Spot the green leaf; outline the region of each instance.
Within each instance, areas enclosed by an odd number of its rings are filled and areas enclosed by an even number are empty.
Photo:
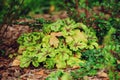
[[[37,60],[33,60],[35,61],[32,61],[32,64],[36,67],[40,66],[39,65],[39,62]]]
[[[30,46],[25,49],[29,51],[34,51],[36,49],[34,48],[36,47]]]
[[[46,59],[47,55],[43,53],[40,53],[36,56],[38,56],[38,61],[41,62],[46,61]]]
[[[61,70],[56,71],[51,73],[50,74],[45,80],[59,80],[59,78],[63,75],[63,71]]]
[[[83,32],[79,32],[81,31],[77,29],[73,31],[76,33],[72,36],[75,41],[78,42],[78,41],[87,42],[87,37]]]
[[[60,62],[56,62],[56,67],[59,68],[66,68],[66,62],[64,61],[57,60]]]
[[[44,28],[43,26],[42,29],[45,34],[49,34],[51,31],[51,26],[50,28],[49,24],[44,24]]]
[[[51,53],[49,54],[48,54],[51,58],[56,56],[57,53],[56,53],[54,49],[53,49]]]
[[[64,73],[60,79],[63,80],[73,80],[70,74],[66,72],[64,72]]]
[[[56,77],[48,77],[44,80],[59,80],[59,78],[55,76]]]
[[[79,51],[77,52],[75,52],[74,56],[77,58],[81,58],[81,54],[82,55]]]
[[[61,25],[53,24],[50,26],[52,28],[50,29],[56,32],[60,30]]]
[[[57,55],[55,56],[60,60],[64,60],[64,61],[69,59],[69,55],[66,53],[62,53],[64,54],[60,53]]]
[[[55,64],[55,62],[54,58],[47,58],[45,62],[45,67],[49,69],[50,69],[54,68]]]
[[[73,30],[71,30],[73,29],[67,26],[65,26],[64,28],[63,26],[61,33],[62,31],[62,34],[64,37],[69,36],[71,36],[75,34]]]
[[[67,60],[67,65],[71,66],[71,67],[75,66],[79,66],[80,63],[84,63],[84,61],[82,61],[78,58],[74,57],[70,57],[68,61]]]
[[[76,51],[80,50],[78,49],[82,49],[86,48],[87,45],[83,42],[78,42],[74,41],[70,44],[69,45],[71,50]]]
[[[71,44],[73,40],[74,39],[70,36],[68,36],[64,37],[67,39],[65,39],[67,44]]]
[[[97,70],[92,69],[88,72],[88,76],[89,75],[93,76],[97,74]]]
[[[88,45],[87,48],[90,49],[94,49],[94,46],[92,45]]]
[[[56,58],[60,59],[61,60],[65,60],[69,59],[69,56],[72,55],[72,52],[68,49],[65,47],[61,47],[57,49],[56,52],[57,53]]]
[[[94,42],[92,42],[91,45],[92,45],[96,48],[98,48],[98,43]]]
[[[20,67],[24,68],[22,67],[28,67],[29,66],[31,62],[29,57],[21,57],[20,62]]]
[[[43,46],[41,47],[46,47],[50,46],[49,42],[50,38],[50,35],[47,35],[43,37],[41,45]]]
[[[85,31],[87,28],[88,30],[87,26],[82,23],[79,23],[79,28],[81,28]]]

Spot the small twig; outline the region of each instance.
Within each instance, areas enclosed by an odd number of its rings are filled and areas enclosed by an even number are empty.
[[[77,13],[77,17],[81,16],[80,15],[79,8],[79,1],[77,0],[75,0],[76,9]]]
[[[87,8],[87,9],[85,9],[86,18],[88,18],[88,5],[88,3],[89,5],[88,0],[86,0],[86,3],[85,1]]]

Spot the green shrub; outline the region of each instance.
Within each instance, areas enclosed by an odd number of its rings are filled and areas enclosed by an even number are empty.
[[[53,67],[62,68],[71,67],[75,66],[79,66],[79,63],[84,63],[84,60],[81,60],[81,53],[83,50],[87,50],[91,49],[98,48],[97,39],[93,30],[92,29],[88,29],[84,24],[80,23],[76,23],[72,20],[68,18],[64,20],[59,20],[53,23],[49,24],[45,24],[43,27],[43,31],[41,32],[34,32],[22,35],[23,36],[19,37],[18,42],[20,44],[19,51],[20,52],[22,51],[21,63],[20,66],[23,67],[28,67],[30,64],[31,63],[36,67],[38,67],[40,63],[43,63],[45,67],[50,68],[55,68]]]

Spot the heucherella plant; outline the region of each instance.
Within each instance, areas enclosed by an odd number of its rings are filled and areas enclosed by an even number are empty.
[[[21,63],[20,66],[23,67],[27,67],[31,64],[36,67],[37,67],[41,64],[40,63],[44,64],[44,66],[48,68],[52,68],[56,67],[59,68],[63,68],[70,67],[79,66],[79,63],[83,63],[86,61],[82,60],[81,59],[81,52],[84,50],[93,49],[98,48],[97,39],[97,38],[93,30],[91,29],[90,29],[82,23],[77,23],[74,21],[68,18],[67,19],[61,20],[59,20],[53,23],[49,24],[45,24],[41,32],[35,32],[24,34],[23,35],[19,37],[18,42],[20,45],[18,52],[22,53],[20,63]]]

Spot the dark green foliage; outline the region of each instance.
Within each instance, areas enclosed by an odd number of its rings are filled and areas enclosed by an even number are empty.
[[[86,64],[80,64],[81,68],[80,69],[76,71],[71,73],[75,79],[82,78],[85,76],[92,76],[96,75],[98,71],[104,69],[102,70],[106,69],[104,70],[108,71],[109,75],[109,77],[111,80],[115,79],[117,80],[119,79],[117,74],[116,76],[114,73],[118,74],[119,73],[114,70],[117,70],[117,58],[114,58],[111,52],[112,50],[118,52],[119,54],[120,50],[120,45],[108,45],[101,49],[97,49],[96,51],[96,49],[90,50],[88,50],[84,52],[82,52],[82,56],[81,56],[85,61],[86,59]]]
[[[108,21],[101,19],[96,19],[95,22],[96,25],[97,23],[96,27],[99,29],[96,29],[96,34],[99,39],[99,40],[102,44],[103,41],[102,41],[104,37],[107,33],[111,27],[110,23]]]
[[[120,8],[119,9],[120,5],[120,1],[118,0],[106,0],[104,1],[100,4],[100,5],[104,7],[104,10],[102,10],[106,13],[110,13],[112,16],[113,17],[118,17],[119,16]]]
[[[25,0],[24,3],[22,11],[22,14],[28,14],[30,12],[34,14],[35,13],[37,14],[42,13],[49,13],[51,5],[52,6],[54,6],[56,11],[57,10],[63,9],[63,2],[59,0],[54,1],[54,0],[45,1],[43,0]],[[32,4],[32,8],[31,6]]]
[[[10,24],[10,20],[11,21],[18,19],[20,15],[19,15],[21,12],[22,6],[20,6],[24,4],[23,3],[24,0],[18,1],[20,0],[11,0],[13,1],[9,0],[1,0],[0,5],[1,5],[0,16],[0,23],[5,23],[9,24],[8,23]],[[4,21],[5,22],[3,22],[3,21]]]
[[[115,43],[119,44],[120,42],[120,19],[118,18],[112,18],[110,21],[111,25],[116,29],[116,31],[112,36],[113,39]]]

